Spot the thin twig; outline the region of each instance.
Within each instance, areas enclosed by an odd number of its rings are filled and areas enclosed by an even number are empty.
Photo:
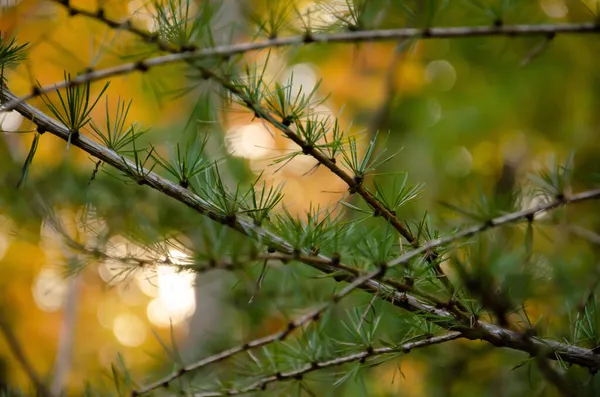
[[[53,395],[41,379],[27,358],[16,336],[13,332],[11,328],[7,323],[3,314],[0,317],[0,330],[4,335],[8,346],[17,360],[21,365],[23,369],[33,384],[39,395],[46,397],[52,397]]]
[[[520,66],[524,67],[530,63],[534,59],[540,55],[548,46],[550,42],[554,39],[555,35],[556,34],[550,33],[542,40],[539,44],[532,48],[525,58],[521,61]]]

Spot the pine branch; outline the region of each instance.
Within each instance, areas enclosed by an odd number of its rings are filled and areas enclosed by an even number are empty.
[[[405,292],[396,291],[388,285],[375,280],[386,272],[381,270],[356,278],[349,275],[351,282],[340,294],[347,294],[358,287],[373,293],[391,291],[384,298],[395,305],[411,312],[430,315],[429,320],[443,327],[461,332],[465,338],[475,340],[484,340],[495,346],[512,348],[534,354],[534,348],[545,347],[550,359],[563,361],[593,369],[600,369],[600,355],[593,354],[592,350],[560,343],[551,340],[532,338],[532,343],[525,343],[521,334],[480,320],[473,323],[456,322],[457,311],[426,303]],[[234,222],[219,214],[214,213],[202,199],[188,190],[149,171],[143,173],[142,179],[137,182],[149,186],[177,200],[214,220],[250,236],[272,244],[273,248],[283,253],[295,255],[293,247],[279,237],[240,217],[236,217]],[[452,236],[434,240],[387,263],[381,268],[387,268],[401,264],[427,251],[463,238],[472,236],[488,229],[531,217],[543,211],[547,211],[568,203],[576,203],[600,198],[600,188],[570,196],[562,196],[554,202],[494,219],[482,225],[468,228]],[[79,136],[72,144],[121,171],[127,173],[132,166],[115,152],[103,147],[84,136]],[[39,130],[49,132],[65,141],[69,140],[69,130],[65,127],[30,105],[21,102],[16,110],[37,125]],[[336,273],[343,269],[336,266],[338,261],[319,255],[327,265],[307,263],[328,274]],[[0,101],[12,100],[17,97],[5,87],[0,92]]]
[[[122,29],[136,35],[149,44],[156,44],[160,50],[171,53],[166,55],[98,70],[90,70],[72,79],[41,87],[34,87],[31,93],[5,104],[5,111],[13,110],[19,102],[28,101],[38,96],[65,88],[139,71],[143,73],[154,67],[185,61],[219,57],[226,58],[239,54],[264,49],[296,45],[306,45],[316,43],[346,43],[355,44],[360,42],[408,39],[460,38],[490,36],[506,36],[511,37],[539,35],[549,37],[559,34],[586,34],[600,32],[600,24],[594,23],[566,24],[514,25],[432,28],[421,29],[415,28],[388,29],[316,34],[308,34],[255,42],[218,46],[211,48],[199,49],[192,45],[179,47],[159,39],[158,35],[135,27],[130,20],[121,22],[107,18],[102,7],[95,12],[89,11],[71,6],[69,0],[52,0],[66,7],[71,15],[82,15],[96,20],[114,29]]]
[[[318,370],[334,367],[353,362],[357,362],[365,363],[367,359],[383,356],[389,354],[393,354],[402,353],[407,354],[412,350],[446,342],[461,338],[461,333],[457,332],[453,332],[442,336],[429,337],[413,342],[406,343],[396,347],[374,348],[368,348],[364,351],[334,358],[329,360],[311,362],[297,369],[284,372],[279,372],[266,376],[246,387],[237,389],[231,389],[218,392],[201,392],[194,395],[196,397],[214,397],[240,395],[265,390],[268,385],[292,380],[301,381],[305,375]]]
[[[438,39],[501,36],[515,37],[528,36],[554,36],[558,34],[587,34],[600,32],[600,24],[594,22],[565,24],[534,24],[475,26],[447,27],[411,28],[365,30],[331,33],[311,33],[286,37],[281,37],[260,41],[218,46],[211,48],[199,48],[192,43],[183,47],[177,46],[159,39],[158,35],[135,27],[130,19],[119,21],[107,18],[103,7],[99,7],[95,12],[73,6],[69,0],[50,0],[65,7],[71,16],[81,15],[97,20],[114,29],[124,29],[148,43],[155,43],[160,50],[172,53],[189,53],[187,59],[199,59],[217,57],[225,58],[253,51],[272,48],[302,45],[340,43],[347,43],[354,44],[362,42],[383,41],[396,41],[402,39]]]
[[[331,307],[330,303],[325,303],[318,308],[303,316],[288,323],[285,328],[268,336],[254,340],[221,352],[184,367],[156,382],[137,390],[132,391],[131,396],[136,397],[147,393],[159,388],[166,388],[171,382],[188,373],[195,371],[212,364],[223,361],[237,354],[284,340],[296,330],[308,323],[318,321],[327,309]],[[367,349],[367,351],[338,359],[334,359],[323,363],[310,364],[308,369],[297,371],[289,375],[278,374],[273,377],[268,377],[252,386],[241,391],[231,390],[223,395],[232,395],[248,393],[275,381],[299,376],[306,372],[348,362],[367,358],[372,356],[410,349],[410,346],[396,348]],[[462,336],[461,332],[455,332],[443,337],[433,338],[417,343],[417,347],[452,340]],[[347,287],[331,297],[331,301],[336,303],[353,290]]]

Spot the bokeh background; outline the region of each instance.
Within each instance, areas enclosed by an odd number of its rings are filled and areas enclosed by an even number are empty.
[[[379,130],[379,150],[398,154],[377,171],[383,179],[394,173],[407,173],[410,184],[422,184],[422,195],[398,213],[401,218],[419,220],[425,212],[437,214],[440,225],[455,222],[456,214],[440,203],[472,207],[480,195],[517,190],[524,196],[523,207],[535,204],[535,196],[520,188],[528,182],[528,175],[574,155],[576,168],[575,191],[600,173],[600,103],[600,39],[598,35],[559,35],[545,45],[542,37],[513,38],[509,37],[446,39],[378,43],[311,45],[246,54],[244,61],[264,66],[266,80],[286,82],[293,73],[293,82],[308,93],[320,82],[319,95],[326,98],[318,111],[325,117],[338,117],[342,126],[369,139]],[[132,242],[167,237],[167,251],[185,261],[188,254],[181,244],[200,250],[202,238],[196,235],[198,227],[218,235],[222,230],[155,193],[123,183],[103,167],[93,184],[87,184],[95,164],[85,153],[48,134],[42,135],[23,196],[14,188],[32,140],[32,125],[14,113],[0,113],[0,166],[2,206],[0,220],[0,306],[39,374],[62,368],[67,391],[80,394],[87,381],[105,376],[119,354],[139,377],[167,370],[162,342],[175,340],[186,361],[249,337],[269,334],[285,323],[278,305],[254,306],[248,304],[259,268],[235,275],[219,271],[197,276],[167,267],[125,274],[111,261],[85,260],[86,266],[64,246],[61,236],[36,211],[32,198],[42,196],[75,239],[84,242],[94,236],[77,225],[82,216],[110,230],[111,255],[144,254],[142,245]],[[225,106],[206,84],[195,86],[181,66],[168,66],[142,74],[113,78],[106,95],[109,109],[114,109],[118,100],[133,100],[127,120],[151,129],[144,139],[165,154],[170,143],[186,140],[191,130],[211,131],[216,137],[207,148],[215,158],[225,158],[223,176],[233,185],[260,176],[273,186],[284,182],[285,207],[300,214],[312,205],[328,206],[345,196],[345,186],[329,171],[300,155],[282,167],[270,165],[273,159],[292,150],[291,142],[276,137],[242,108]],[[82,16],[71,16],[55,1],[1,0],[0,32],[31,44],[28,61],[5,73],[11,90],[25,95],[36,81],[43,85],[62,80],[64,71],[76,73],[91,65],[98,68],[120,63],[125,56],[135,57],[151,48],[124,31],[115,31]],[[494,352],[484,344],[453,342],[433,364],[425,352],[403,357],[400,374],[396,365],[379,366],[365,379],[371,395],[498,395],[522,395],[526,382],[508,386],[515,357]],[[500,17],[505,24],[594,21],[596,1],[559,0],[422,2],[415,0],[390,5],[395,12],[380,15],[374,11],[369,21],[380,27],[490,25]],[[285,35],[301,28],[301,20],[285,2],[243,0],[226,1],[215,23],[235,29],[215,28],[217,42],[226,42],[230,33],[239,42],[250,40],[256,31],[251,19],[282,11]],[[574,257],[571,286],[584,285],[596,252],[585,244],[551,232],[535,243],[546,255],[559,254]],[[116,20],[131,17],[140,28],[155,29],[152,5],[140,0],[103,0],[107,16]],[[345,1],[298,1],[296,5],[301,13],[309,12],[313,23],[331,24],[348,9]],[[0,337],[0,383],[30,389],[29,380]],[[555,307],[565,299],[578,300],[577,291],[558,298],[540,295],[530,300],[531,314],[551,323],[563,312]],[[302,309],[304,299],[267,278],[264,296],[281,297],[281,307]],[[593,229],[599,225],[598,205],[581,206],[586,225]],[[97,0],[71,1],[74,7],[96,10]],[[101,124],[106,112],[103,98],[91,116]],[[212,110],[199,105],[206,95],[214,95]],[[429,21],[427,7],[437,7],[450,2]],[[426,8],[410,19],[406,9]],[[176,95],[191,86],[191,95]],[[45,110],[42,100],[31,102]],[[468,374],[457,382],[456,374]],[[199,9],[201,1],[189,3]]]

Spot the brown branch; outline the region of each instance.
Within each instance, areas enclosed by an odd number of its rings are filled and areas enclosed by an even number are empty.
[[[0,317],[0,330],[4,335],[8,346],[19,363],[33,384],[39,395],[45,397],[53,397],[52,393],[40,378],[28,359],[27,358],[16,336],[13,332],[11,328],[7,323],[3,313]]]

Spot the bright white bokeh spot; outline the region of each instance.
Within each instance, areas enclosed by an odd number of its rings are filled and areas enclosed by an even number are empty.
[[[147,307],[147,314],[150,321],[154,324],[161,327],[169,327],[171,323],[175,325],[180,323],[192,316],[196,309],[195,292],[194,286],[195,274],[192,272],[178,269],[177,265],[186,264],[189,260],[189,255],[182,251],[177,249],[171,248],[169,251],[169,258],[175,265],[171,266],[163,265],[158,265],[157,270],[156,283],[158,291],[157,297],[150,302]]]
[[[539,0],[540,6],[545,13],[550,17],[555,18],[562,18],[566,16],[568,12],[568,8],[563,0]]]
[[[454,67],[447,60],[435,60],[428,64],[425,69],[425,80],[438,91],[448,91],[455,85],[457,76]]]
[[[229,153],[237,156],[252,159],[264,157],[269,155],[275,146],[275,141],[269,132],[262,123],[253,123],[236,127],[229,130],[226,136],[226,143]]]
[[[312,65],[307,63],[300,63],[291,66],[284,72],[279,82],[287,89],[290,89],[292,98],[294,100],[298,94],[300,98],[304,95],[310,94],[313,90],[318,82],[317,75]],[[291,88],[288,87],[291,83]]]
[[[121,302],[134,306],[147,302],[145,296],[154,298],[147,306],[147,316],[154,325],[169,327],[170,323],[177,324],[190,317],[194,312],[196,307],[194,283],[196,274],[180,267],[191,262],[190,256],[176,241],[166,242],[170,265],[157,264],[168,258],[154,258],[156,265],[151,270],[131,269],[128,265],[116,260],[107,260],[99,266],[98,271],[101,278],[105,281],[116,285],[117,291]],[[117,258],[138,258],[152,261],[154,256],[142,247],[121,237],[110,238],[107,250],[108,255]],[[105,325],[110,319],[110,308],[99,308],[98,317],[101,324]],[[128,342],[121,342],[129,346]],[[131,279],[126,280],[129,275]]]
[[[8,132],[17,131],[21,125],[23,120],[23,116],[18,112],[13,110],[8,112],[0,111],[0,131],[4,131]]]
[[[456,147],[450,150],[445,166],[445,170],[447,174],[457,177],[463,177],[469,174],[471,171],[473,163],[473,159],[471,154],[466,148],[461,146],[462,147]]]
[[[131,314],[121,314],[116,317],[113,323],[113,333],[120,344],[125,346],[132,347],[140,346],[145,340],[147,331],[145,324],[136,316]]]
[[[178,325],[182,323],[193,314],[193,310],[186,311],[182,309],[172,310],[165,306],[164,302],[160,298],[156,298],[151,300],[147,307],[147,315],[150,321],[155,325],[159,327],[166,328],[170,327],[171,324]],[[192,308],[195,309],[195,303]]]
[[[36,304],[41,310],[48,312],[53,312],[61,309],[65,300],[67,292],[67,281],[61,273],[54,267],[44,267],[36,277],[33,283],[32,290],[33,297]]]

